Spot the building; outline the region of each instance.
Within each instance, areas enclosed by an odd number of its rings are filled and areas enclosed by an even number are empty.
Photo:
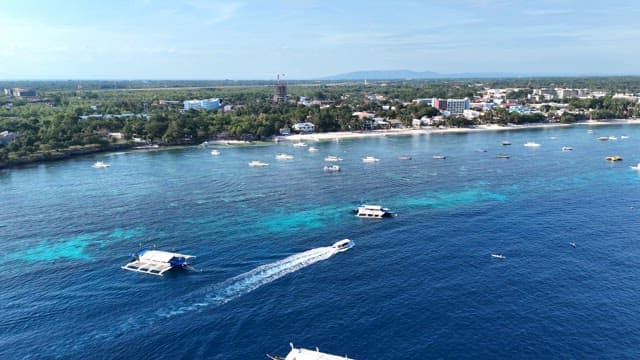
[[[447,100],[435,98],[433,98],[432,101],[432,107],[442,111],[443,110],[447,110]]]
[[[298,123],[293,125],[293,129],[296,131],[303,133],[311,133],[315,131],[315,125],[312,123],[308,122],[304,122],[302,123]]]
[[[196,110],[218,110],[221,106],[219,98],[210,98],[212,99],[198,100],[188,100],[184,101],[184,109],[187,110],[193,109]]]
[[[12,132],[7,131],[4,131],[0,132],[0,145],[4,145],[9,143],[15,140],[16,136],[16,134]]]
[[[470,108],[470,101],[467,97],[463,99],[447,99],[446,101],[447,105],[446,106],[446,110],[450,112],[452,114],[463,114],[465,110],[469,110]]]

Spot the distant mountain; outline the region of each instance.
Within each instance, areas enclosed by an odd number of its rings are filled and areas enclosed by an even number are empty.
[[[435,79],[466,78],[492,78],[509,77],[524,76],[522,75],[504,73],[464,73],[444,74],[428,71],[419,72],[408,70],[373,70],[369,71],[360,71],[341,74],[321,78],[321,80],[387,80],[410,79]]]

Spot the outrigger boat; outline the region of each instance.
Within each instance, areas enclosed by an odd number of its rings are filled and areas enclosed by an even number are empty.
[[[267,357],[272,360],[355,360],[346,356],[339,356],[326,353],[320,352],[318,348],[312,350],[301,348],[295,348],[291,342],[290,344],[291,349],[286,357],[273,356],[268,354],[267,353]]]
[[[188,260],[196,256],[187,255],[178,253],[155,250],[142,249],[132,256],[134,256],[134,260],[123,266],[121,268],[126,270],[143,273],[162,276],[165,272],[175,268],[183,268],[189,265]]]

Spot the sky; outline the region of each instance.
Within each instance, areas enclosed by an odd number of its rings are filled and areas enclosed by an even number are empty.
[[[400,0],[396,1],[320,0],[0,0],[0,79],[275,79],[277,73],[286,79],[311,79],[362,70],[396,70],[431,71],[445,74],[498,72],[511,74],[572,75],[640,75],[640,6],[637,1],[555,0]]]

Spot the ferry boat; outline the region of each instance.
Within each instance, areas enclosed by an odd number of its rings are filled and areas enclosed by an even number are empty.
[[[573,149],[573,148],[568,146],[564,146],[563,148],[562,146],[562,151],[572,151]]]
[[[617,161],[621,161],[623,160],[622,157],[618,156],[619,155],[615,155],[613,156],[609,156],[605,157],[605,160],[610,161],[616,162]]]
[[[343,252],[348,250],[354,246],[354,242],[349,239],[343,239],[333,244],[332,247],[338,251],[339,252]]]
[[[291,155],[283,153],[280,153],[275,156],[275,158],[278,160],[292,160],[294,157]]]
[[[357,217],[368,218],[378,218],[389,217],[393,215],[390,209],[377,205],[363,205],[353,210]]]
[[[92,167],[98,169],[103,168],[107,168],[111,165],[106,163],[105,163],[101,161],[98,161],[92,165]]]
[[[496,253],[495,254],[491,254],[491,255],[493,258],[502,259],[506,259],[506,256],[502,254]]]
[[[220,155],[220,151],[216,149],[212,149],[214,150],[211,150],[210,154],[214,156],[216,156]]]
[[[291,342],[290,344],[291,349],[286,357],[273,356],[268,354],[267,353],[267,357],[272,360],[355,360],[346,356],[339,356],[326,353],[320,352],[318,348],[312,350],[301,348],[295,348]]]
[[[539,147],[542,146],[538,143],[532,142],[528,142],[523,145],[526,147]]]
[[[249,166],[252,167],[264,167],[269,165],[270,164],[259,161],[251,161],[250,163],[249,161]]]
[[[120,268],[131,271],[161,276],[166,272],[172,269],[183,268],[189,265],[188,260],[195,257],[195,256],[166,251],[142,249],[132,256],[134,256],[134,260]]]
[[[324,161],[329,162],[335,162],[342,161],[343,159],[336,156],[330,155],[326,157],[325,157]]]
[[[325,171],[323,172],[337,172],[341,171],[341,170],[340,166],[336,165],[332,165],[328,166],[324,166],[323,170]]]
[[[367,156],[361,160],[365,163],[374,163],[379,161],[381,159],[376,158],[372,156]]]

